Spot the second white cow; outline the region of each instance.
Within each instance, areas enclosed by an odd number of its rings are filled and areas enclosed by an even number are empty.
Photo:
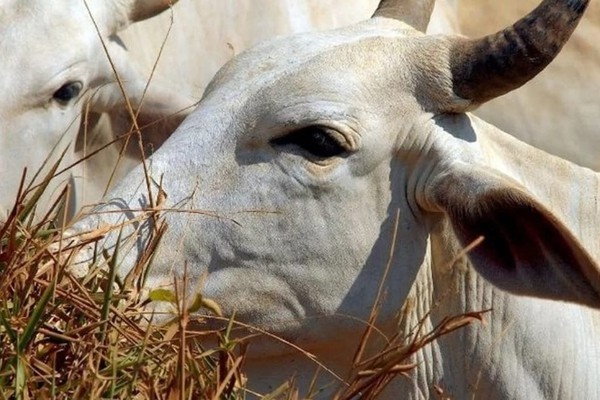
[[[157,140],[156,148],[183,118],[178,112],[190,104],[190,100],[166,86],[154,82],[148,86],[125,49],[114,35],[131,23],[156,15],[168,8],[169,2],[158,0],[141,2],[132,1],[69,0],[59,7],[53,2],[29,0],[23,1],[0,1],[0,43],[1,61],[0,88],[4,94],[0,103],[0,199],[0,221],[11,208],[15,200],[24,168],[28,168],[27,184],[33,181],[35,173],[40,170],[38,178],[43,178],[66,148],[61,168],[67,167],[80,159],[75,150],[75,143],[80,127],[82,110],[87,109],[99,113],[110,111],[126,112],[128,102],[142,121],[161,121],[159,128],[151,132]],[[55,179],[40,202],[40,214],[48,207],[49,198],[67,180],[77,181],[81,179],[81,170],[76,168],[67,171]],[[122,86],[117,84],[117,75],[121,78]]]

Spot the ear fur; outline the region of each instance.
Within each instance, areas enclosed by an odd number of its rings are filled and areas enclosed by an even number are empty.
[[[153,82],[147,88],[142,80],[124,81],[125,91],[130,104],[137,116],[137,124],[142,133],[146,150],[158,149],[162,144],[175,130],[193,108],[194,100],[181,95],[167,87]],[[131,115],[128,109],[128,104],[117,84],[110,84],[105,86],[93,97],[90,109],[96,113],[107,113],[109,117],[112,131],[116,135],[124,134],[130,131],[133,126]],[[127,155],[136,159],[140,159],[136,139],[127,150]]]
[[[464,247],[480,236],[485,240],[468,255],[473,265],[482,276],[501,289],[517,294],[574,302],[600,308],[600,268],[576,238],[556,216],[536,200],[519,184],[504,176],[483,167],[454,164],[443,174],[435,178],[428,187],[426,197],[428,202],[447,215],[460,242]]]

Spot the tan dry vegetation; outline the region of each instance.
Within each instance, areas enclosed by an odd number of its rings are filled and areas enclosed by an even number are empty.
[[[144,218],[154,218],[157,228],[133,273],[122,279],[116,274],[117,247],[112,254],[100,250],[86,276],[77,278],[70,272],[75,256],[83,247],[96,245],[109,230],[104,229],[68,238],[55,213],[34,224],[35,202],[44,189],[43,185],[35,189],[24,190],[7,220],[0,227],[0,387],[0,398],[33,399],[119,399],[240,399],[259,395],[245,390],[244,357],[252,337],[268,332],[230,320],[222,330],[210,330],[205,322],[220,313],[218,306],[200,296],[185,310],[180,305],[179,293],[161,290],[150,293],[151,300],[171,303],[175,311],[173,321],[163,325],[148,323],[151,317],[144,307],[151,301],[140,297],[144,277],[166,228],[158,212],[148,212]],[[379,304],[377,302],[355,357],[354,371],[336,395],[336,399],[364,398],[373,399],[398,375],[409,377],[414,366],[410,357],[438,338],[475,321],[482,321],[482,313],[472,313],[446,319],[430,332],[423,332],[423,326],[417,326],[410,337],[393,336],[374,358],[362,354],[370,339]],[[297,399],[305,397],[294,389],[293,370],[290,379],[264,399]],[[201,345],[210,337],[212,346]],[[440,398],[444,398],[443,389],[437,388]],[[185,286],[185,273],[183,281],[173,287]],[[57,204],[66,197],[66,188]],[[303,351],[289,344],[292,351]]]
[[[230,330],[197,332],[187,332],[187,310],[179,310],[179,317],[171,324],[157,326],[147,323],[149,316],[144,313],[138,290],[144,269],[136,268],[137,275],[123,283],[116,274],[117,247],[114,254],[101,253],[86,277],[76,278],[68,271],[74,256],[83,246],[94,245],[107,231],[90,232],[77,238],[63,238],[64,228],[58,228],[52,218],[34,224],[32,203],[22,197],[0,229],[0,375],[0,398],[79,399],[115,398],[164,399],[195,398],[239,398],[241,376],[239,372],[243,346],[228,338]],[[198,335],[214,335],[217,339],[215,348],[205,350],[193,340]],[[148,250],[152,250],[164,231],[158,228],[156,239],[149,242]],[[165,298],[161,300],[177,303],[176,299]],[[139,262],[147,265],[145,257]]]

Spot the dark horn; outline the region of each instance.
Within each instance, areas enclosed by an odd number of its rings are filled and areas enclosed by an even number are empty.
[[[130,20],[133,22],[141,21],[155,16],[166,10],[175,4],[179,0],[132,0],[130,8]]]
[[[435,1],[433,0],[426,0],[422,1],[416,0],[381,0],[373,16],[374,17],[385,17],[399,20],[404,22],[422,32],[425,32],[429,22],[433,9]]]
[[[456,95],[480,104],[509,92],[523,85],[539,73],[555,58],[569,38],[576,27],[588,5],[589,0],[545,0],[536,9],[513,25],[495,34],[474,40],[460,39],[451,47],[450,66],[453,79],[453,88]]]

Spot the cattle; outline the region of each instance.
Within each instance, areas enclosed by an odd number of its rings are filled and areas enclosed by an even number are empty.
[[[89,11],[82,0],[72,0],[60,8],[50,2],[30,0],[3,4],[0,14],[0,52],[11,55],[0,60],[3,76],[0,86],[7,95],[0,103],[3,126],[0,130],[0,171],[3,177],[0,187],[0,218],[10,210],[15,200],[24,166],[28,168],[28,182],[42,165],[46,166],[37,177],[38,184],[67,146],[59,171],[82,159],[86,160],[58,176],[47,190],[47,196],[38,202],[40,215],[65,182],[71,181],[75,196],[71,200],[69,215],[83,205],[98,201],[110,183],[141,161],[137,139],[131,140],[122,158],[119,154],[124,141],[109,145],[117,137],[131,132],[133,124],[125,99],[116,83],[114,69],[125,85],[124,89],[135,111],[141,106],[137,121],[142,130],[148,155],[158,147],[189,112],[218,68],[234,54],[264,38],[357,21],[375,6],[374,0],[360,0],[348,6],[337,7],[336,12],[323,12],[335,2],[308,0],[291,2],[205,1],[156,1],[146,2],[88,1]],[[176,6],[170,11],[154,17],[170,5]],[[113,59],[111,66],[106,53]],[[97,31],[92,19],[97,19]]]
[[[173,275],[187,275],[186,295],[191,303],[198,293],[217,302],[225,315],[285,339],[284,345],[267,334],[252,338],[245,365],[252,391],[265,394],[293,375],[301,396],[318,387],[317,398],[330,398],[350,373],[352,357],[379,294],[383,295],[375,325],[381,334],[410,337],[417,325],[428,331],[449,316],[490,309],[486,325],[472,325],[436,341],[415,356],[413,373],[394,380],[382,398],[432,398],[441,392],[451,398],[528,399],[600,397],[600,276],[598,234],[599,174],[531,147],[470,113],[480,105],[520,87],[540,72],[556,56],[573,31],[589,2],[584,0],[544,0],[536,9],[505,29],[477,40],[460,36],[424,34],[434,1],[382,0],[373,18],[342,29],[296,35],[267,41],[231,59],[209,84],[197,108],[148,160],[149,173],[157,184],[148,194],[144,169],[138,166],[108,194],[103,205],[73,227],[77,233],[115,224],[122,232],[107,235],[102,246],[111,250],[120,236],[119,274],[126,275],[140,257],[161,211],[168,226],[145,279],[146,290],[173,286]],[[144,222],[139,218],[148,213],[155,216]],[[316,358],[297,351],[298,346]]]
[[[39,183],[67,148],[59,170],[73,164],[77,159],[74,148],[83,108],[98,113],[126,109],[127,101],[138,115],[140,123],[157,120],[162,121],[162,125],[149,131],[148,143],[157,140],[156,146],[174,129],[183,118],[178,112],[188,106],[192,100],[155,81],[150,86],[115,35],[128,25],[156,15],[169,8],[170,1],[92,1],[70,0],[58,7],[52,2],[28,0],[24,1],[2,1],[0,13],[0,50],[2,54],[0,85],[4,94],[0,106],[0,170],[2,177],[0,184],[0,219],[13,205],[25,166],[29,169],[25,184],[30,183],[39,169],[35,184]],[[57,190],[61,183],[80,180],[81,171],[73,169],[58,177],[47,190],[49,196]],[[46,198],[40,201],[40,214],[45,210]],[[122,87],[117,84],[116,73],[120,76]]]
[[[344,3],[329,1],[268,2],[238,2],[183,1],[174,8],[173,23],[169,37],[157,66],[157,75],[168,78],[171,83],[186,95],[198,98],[216,71],[234,55],[263,40],[282,34],[342,26],[363,18],[377,6],[375,0],[360,0]],[[599,85],[597,72],[600,68],[600,42],[595,39],[600,25],[600,5],[592,4],[572,38],[558,57],[537,79],[526,84],[521,90],[510,93],[486,104],[474,113],[479,116],[526,142],[551,153],[596,170],[599,169],[600,136],[596,135],[595,116],[600,106],[596,92]],[[472,37],[478,37],[508,24],[536,6],[536,0],[507,0],[500,10],[493,0],[437,0],[428,29],[429,33],[462,33]],[[161,44],[171,24],[170,14],[164,14],[158,17],[133,26],[122,34],[123,39],[136,59],[148,67],[153,66]],[[134,45],[143,41],[143,47]]]
[[[262,41],[276,36],[347,25],[358,21],[371,12],[377,4],[377,0],[358,0],[341,4],[333,0],[297,0],[293,1],[241,0],[212,1],[208,0],[183,0],[173,7],[172,11],[134,25],[120,33],[120,37],[128,50],[131,58],[138,62],[142,70],[141,74],[149,80],[158,77],[179,93],[194,100],[188,102],[188,110],[200,99],[205,88],[218,69],[236,54]],[[118,143],[87,162],[86,179],[88,185],[84,204],[99,200],[111,177],[120,147]],[[115,133],[120,134],[126,133],[130,128],[128,121],[119,124],[114,122],[124,120],[113,115],[111,127],[102,126],[94,132],[92,145],[85,146],[92,152],[112,141]],[[134,149],[119,166],[118,175],[122,175],[140,161]]]
[[[50,4],[37,5],[33,0],[16,7],[4,7],[3,37],[13,39],[3,41],[2,53],[12,55],[3,59],[4,90],[14,94],[0,103],[4,123],[0,169],[5,178],[0,187],[0,218],[13,205],[23,167],[28,166],[30,179],[51,151],[55,157],[45,164],[50,166],[63,147],[72,142],[60,169],[92,154],[96,155],[59,176],[47,192],[55,195],[62,183],[71,180],[75,198],[70,200],[70,215],[82,205],[96,202],[109,185],[139,162],[140,156],[136,139],[130,144],[123,159],[119,157],[122,141],[95,154],[118,136],[131,132],[131,117],[116,85],[103,86],[99,82],[115,81],[89,17],[79,4],[60,10]],[[117,72],[126,76],[135,109],[147,82],[151,82],[144,101],[138,125],[153,124],[143,130],[147,154],[155,150],[191,109],[218,68],[234,55],[262,40],[278,35],[345,25],[363,18],[376,4],[375,0],[359,0],[341,5],[337,2],[309,0],[292,2],[198,1],[184,0],[170,12],[139,22],[119,32],[120,37],[103,38],[117,54]],[[595,91],[595,75],[587,72],[597,70],[597,44],[594,40],[600,8],[592,5],[587,17],[561,56],[536,80],[522,89],[485,105],[477,114],[528,143],[586,166],[597,169],[597,138],[592,117],[598,107]],[[95,84],[102,86],[113,104],[92,101],[78,133],[79,114],[41,112],[27,100],[44,79],[43,71],[29,66],[27,75],[17,69],[20,65],[37,66],[52,60],[59,66],[61,61],[46,54],[64,54],[67,47],[88,59],[85,68],[98,66]],[[490,6],[468,1],[438,0],[429,29],[433,33],[465,32],[481,34],[486,29],[508,19],[507,14],[486,12]],[[504,13],[520,12],[533,4],[532,0],[504,7]],[[80,113],[91,90],[87,90],[72,110]],[[52,24],[69,11],[69,24]],[[566,114],[559,112],[576,101],[581,105]],[[79,41],[65,40],[70,31]],[[28,6],[38,11],[24,12]],[[127,53],[117,44],[122,41]],[[32,19],[37,13],[46,17]],[[536,134],[542,129],[547,135]],[[97,110],[108,112],[101,116]],[[15,93],[24,93],[22,98]]]

